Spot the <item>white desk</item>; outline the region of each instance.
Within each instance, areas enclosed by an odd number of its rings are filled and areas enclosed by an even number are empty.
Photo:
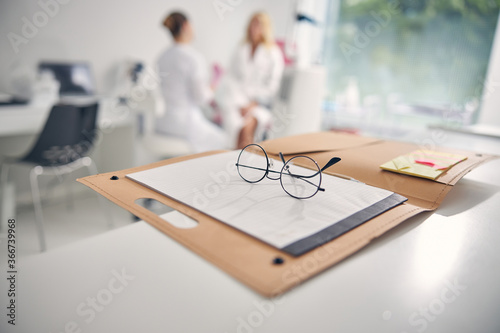
[[[53,105],[57,101],[47,98],[39,98],[35,101],[25,105],[18,105],[0,106],[0,138],[28,134],[35,134],[41,131]],[[100,127],[117,126],[121,126],[126,124],[130,124],[130,111],[123,109],[113,109],[114,100],[109,98],[99,100],[100,106],[98,117],[98,124]]]
[[[50,111],[50,105],[43,106],[37,105],[15,105],[11,106],[0,106],[0,137],[4,137],[13,135],[28,134],[34,134],[40,131]]]
[[[52,108],[57,101],[49,96],[35,96],[31,103],[23,105],[0,106],[0,163],[5,156],[21,156],[32,146],[37,134],[41,131]],[[132,146],[135,140],[134,115],[127,107],[116,107],[115,100],[111,98],[103,98],[99,100],[98,127],[103,131],[99,134],[106,134],[111,132],[115,129],[126,129],[124,133],[119,134],[110,146],[123,143],[123,148]],[[4,189],[5,195],[0,192],[1,201],[0,206],[0,231],[4,232],[7,217],[11,217],[15,215],[16,204],[15,199],[16,194],[15,182],[11,181]],[[134,155],[128,151],[124,153],[117,153],[115,149],[115,155],[106,159],[113,164],[120,164],[129,167],[134,165]],[[100,170],[108,170],[114,167],[100,164],[97,160]],[[89,98],[87,102],[95,101],[95,98]],[[105,155],[110,156],[109,151]],[[80,98],[79,101],[86,102]]]
[[[448,195],[437,211],[416,216],[375,241],[368,247],[286,294],[278,300],[266,300],[237,281],[144,222],[137,223],[37,256],[19,259],[17,323],[15,328],[8,325],[3,312],[0,326],[1,332],[66,332],[103,332],[377,332],[399,333],[426,332],[500,332],[500,224],[497,219],[500,214],[500,160],[495,160],[476,169],[462,179]],[[467,135],[450,133],[443,145],[469,147],[492,153],[500,153],[500,141]],[[6,311],[6,278],[1,278],[0,283],[2,312]],[[118,281],[113,274],[113,270],[126,272],[133,280]],[[94,311],[91,306],[93,299],[97,299]]]

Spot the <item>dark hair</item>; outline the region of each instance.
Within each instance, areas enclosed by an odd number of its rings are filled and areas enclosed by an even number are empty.
[[[174,38],[178,37],[181,31],[183,24],[188,21],[186,16],[182,13],[178,12],[172,12],[167,16],[163,22],[163,24],[171,33]]]

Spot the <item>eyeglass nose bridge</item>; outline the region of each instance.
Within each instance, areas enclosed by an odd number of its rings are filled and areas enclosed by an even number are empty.
[[[268,158],[267,169],[266,173],[266,177],[271,180],[279,180],[281,172],[273,169],[274,164],[273,159]]]

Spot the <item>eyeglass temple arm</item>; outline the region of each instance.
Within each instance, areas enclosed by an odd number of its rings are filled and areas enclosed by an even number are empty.
[[[338,157],[333,157],[335,158],[330,159],[328,163],[320,170],[322,172],[328,168],[332,166],[342,160]],[[280,151],[279,155],[283,163],[285,164],[286,162],[282,153]]]
[[[286,163],[286,162],[282,153],[280,151],[279,154],[281,160],[285,165]]]
[[[280,173],[280,171],[270,170],[268,170],[261,168],[249,166],[237,163],[236,162],[235,166],[239,166],[252,169],[257,170],[270,172],[275,173]]]
[[[340,159],[342,158],[336,157],[335,157],[331,159],[330,160],[322,169],[321,167],[321,172],[322,172],[328,168],[332,166],[342,160]]]
[[[300,178],[310,178],[314,177],[319,174],[318,173],[322,172],[328,168],[332,166],[341,160],[339,157],[334,157],[319,171],[311,175],[307,176],[295,176],[293,177]]]
[[[335,157],[331,159],[330,160],[323,168],[322,167],[320,172],[322,172],[328,168],[332,166],[342,160],[338,157]],[[319,190],[319,191],[325,191],[325,189],[320,187]]]

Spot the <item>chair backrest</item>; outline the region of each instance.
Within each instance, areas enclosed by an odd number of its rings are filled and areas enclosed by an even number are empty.
[[[33,147],[29,153],[20,160],[43,166],[58,166],[67,164],[75,161],[87,155],[92,147],[94,139],[96,136],[96,123],[98,106],[97,102],[90,105],[81,106],[60,104],[53,107],[48,117],[44,127]]]

